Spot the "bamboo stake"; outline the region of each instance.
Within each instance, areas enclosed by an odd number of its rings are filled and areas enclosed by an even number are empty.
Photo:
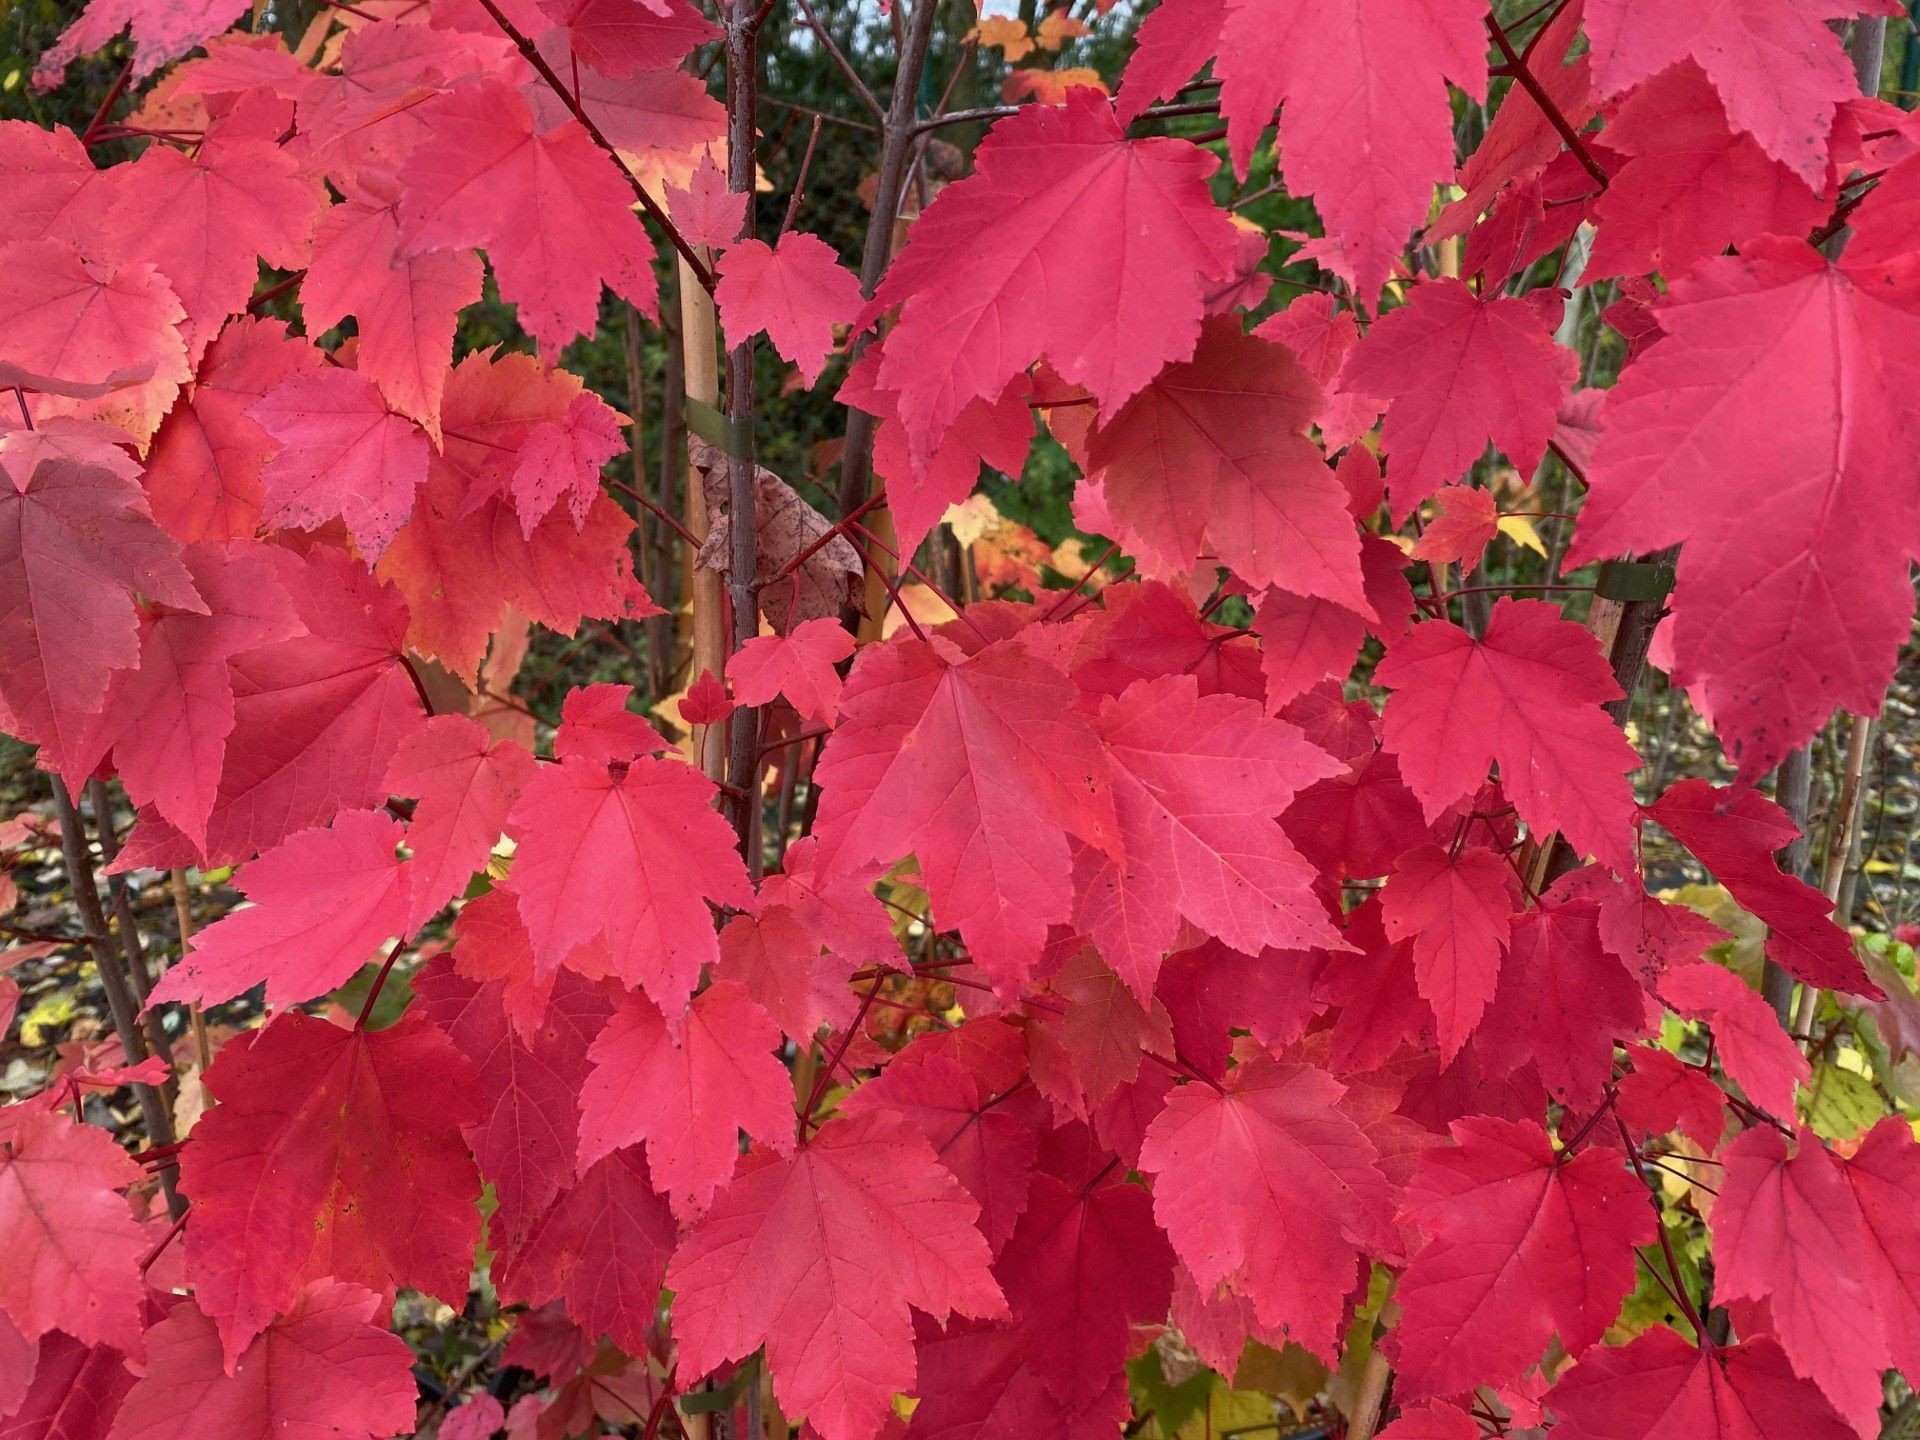
[[[719,395],[716,311],[712,299],[683,259],[679,266],[679,283],[684,394],[689,399],[716,407]],[[724,674],[727,644],[723,577],[717,571],[699,567],[689,555],[686,566],[691,592],[692,654],[689,681],[710,670],[717,678]],[[694,743],[704,773],[717,783],[724,780],[727,760],[724,726],[695,726]],[[703,543],[711,530],[703,484],[698,475],[689,464],[682,517],[690,534]]]
[[[1863,809],[1864,787],[1862,782],[1867,757],[1871,749],[1874,721],[1868,717],[1854,717],[1851,723],[1844,775],[1838,801],[1838,821],[1823,865],[1822,890],[1829,902],[1837,902],[1843,885]],[[1809,1044],[1820,992],[1818,986],[1802,984],[1791,1031],[1805,1049]],[[1850,917],[1836,911],[1834,921],[1845,928]]]

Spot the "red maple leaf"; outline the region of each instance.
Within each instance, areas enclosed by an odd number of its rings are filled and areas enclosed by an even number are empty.
[[[1552,340],[1557,308],[1534,297],[1482,299],[1458,279],[1441,279],[1414,287],[1409,302],[1377,320],[1345,364],[1340,383],[1346,388],[1389,398],[1382,436],[1394,513],[1404,519],[1422,499],[1463,476],[1491,443],[1503,449],[1523,476],[1538,467],[1578,372],[1577,356]]]
[[[26,480],[0,481],[0,700],[11,714],[10,731],[45,747],[73,784],[83,780],[88,769],[86,730],[106,701],[113,673],[133,668],[140,659],[139,626],[132,593],[137,592],[186,612],[208,612],[176,545],[152,520],[138,485],[123,474],[98,465],[51,458],[40,462]]]
[[[435,716],[400,744],[384,782],[392,793],[418,801],[406,828],[406,844],[411,853],[407,930],[415,930],[464,889],[473,874],[481,869],[500,838],[513,803],[536,772],[534,758],[513,740],[494,740],[482,725],[466,716]]]
[[[191,387],[167,414],[154,438],[142,480],[158,522],[179,541],[249,539],[258,532],[264,497],[260,476],[278,444],[246,411],[291,376],[324,364],[322,353],[304,339],[290,335],[284,321],[247,317],[231,320],[202,356]]]
[[[1622,1348],[1596,1350],[1564,1376],[1547,1395],[1546,1404],[1560,1420],[1555,1432],[1566,1440],[1655,1440],[1675,1434],[1699,1440],[1849,1440],[1856,1433],[1836,1415],[1816,1388],[1795,1376],[1777,1342],[1763,1337],[1736,1345],[1697,1349],[1670,1329],[1658,1326]]]
[[[1437,845],[1426,845],[1402,854],[1380,897],[1385,934],[1396,940],[1411,939],[1416,985],[1433,1010],[1443,1061],[1451,1061],[1472,1032],[1494,994],[1511,921],[1518,902],[1518,881],[1504,858],[1482,846],[1467,847],[1454,854]]]
[[[378,1322],[387,1301],[359,1285],[318,1281],[306,1288],[240,1354],[225,1346],[215,1324],[191,1301],[181,1302],[149,1332],[149,1366],[122,1402],[108,1440],[185,1440],[204,1433],[249,1440],[323,1432],[343,1440],[380,1440],[413,1427],[416,1395],[410,1347]]]
[[[182,0],[175,4],[153,5],[136,0],[91,0],[40,59],[33,75],[36,88],[57,84],[71,60],[109,44],[124,29],[130,29],[134,48],[132,75],[143,79],[164,62],[186,52],[231,25],[246,12],[245,0]]]
[[[153,991],[155,1002],[219,1003],[265,981],[268,1004],[276,1009],[320,996],[344,983],[392,937],[412,934],[410,883],[414,872],[394,854],[403,834],[399,823],[383,811],[344,810],[327,826],[298,831],[241,869],[237,883],[254,905],[230,913],[192,938],[192,950],[163,976]]]
[[[716,263],[717,284],[714,296],[729,343],[741,343],[763,331],[781,356],[797,366],[807,385],[816,383],[834,344],[834,328],[853,324],[864,302],[858,279],[841,265],[833,249],[814,234],[788,230],[773,248],[753,238],[732,245]]]
[[[33,1363],[30,1387],[13,1404],[6,1419],[0,1422],[0,1435],[7,1440],[106,1440],[123,1399],[136,1380],[119,1351],[107,1346],[85,1346],[58,1331],[45,1336],[28,1356]]]
[[[1144,1187],[1127,1182],[1117,1163],[1085,1183],[1043,1171],[1035,1176],[1023,1214],[995,1267],[1027,1365],[1059,1400],[1078,1409],[1107,1393],[1129,1354],[1132,1325],[1157,1323],[1165,1317],[1171,1297],[1174,1253],[1153,1219],[1152,1197]]]
[[[1767,954],[1786,971],[1812,984],[1875,997],[1878,991],[1855,954],[1852,938],[1832,918],[1833,903],[1812,886],[1781,871],[1773,855],[1798,837],[1799,829],[1785,811],[1764,796],[1745,787],[1719,788],[1702,779],[1687,779],[1674,784],[1644,812],[1687,847],[1727,889],[1737,903],[1769,926]]]
[[[628,449],[620,427],[626,419],[589,390],[575,395],[560,421],[540,421],[531,426],[522,445],[512,484],[515,507],[520,516],[523,536],[530,538],[539,523],[564,495],[577,530],[585,525],[595,500],[599,497],[602,466]]]
[[[683,1220],[699,1216],[733,1177],[740,1150],[740,1132],[785,1155],[794,1141],[794,1082],[777,1056],[781,1032],[742,985],[720,980],[699,994],[672,1026],[645,996],[628,994],[592,1045],[591,1070],[579,1092],[580,1120],[579,1160],[583,1168],[616,1149],[644,1141],[653,1180]]]
[[[1362,302],[1374,301],[1414,228],[1426,218],[1434,186],[1452,175],[1454,150],[1447,80],[1478,99],[1486,94],[1484,11],[1471,0],[1444,0],[1412,10],[1380,0],[1341,0],[1333,5],[1294,0],[1229,0],[1214,62],[1235,170],[1244,177],[1262,130],[1279,116],[1280,165],[1289,193],[1313,199],[1327,230],[1319,261],[1353,284]]]
[[[166,278],[148,263],[109,264],[88,259],[58,240],[35,240],[0,246],[0,379],[44,392],[29,403],[35,420],[66,413],[117,423],[142,444],[151,437],[191,370],[179,325],[185,314]]]
[[[913,461],[921,469],[970,401],[995,399],[1016,376],[1044,354],[1061,377],[1092,392],[1109,418],[1167,362],[1188,358],[1198,338],[1207,284],[1228,280],[1235,272],[1235,230],[1214,207],[1205,182],[1213,158],[1182,139],[1128,140],[1104,95],[1080,87],[1069,91],[1062,106],[1029,106],[996,125],[974,154],[974,174],[947,187],[918,221],[878,291],[868,316],[901,305],[876,381],[897,395]]]
[[[1097,944],[1104,959],[1143,1000],[1151,995],[1162,957],[1175,946],[1183,919],[1240,952],[1340,945],[1337,933],[1313,887],[1314,872],[1274,820],[1306,786],[1340,772],[1340,764],[1283,721],[1268,718],[1259,703],[1230,696],[1201,696],[1192,676],[1141,681],[1103,702],[1094,726],[1110,760],[1120,856],[1088,848],[1076,868],[1076,923]]]
[[[1602,95],[1615,95],[1683,60],[1693,58],[1719,92],[1734,130],[1752,134],[1762,150],[1798,172],[1810,186],[1824,186],[1827,172],[1826,143],[1836,103],[1855,97],[1859,88],[1846,55],[1827,22],[1885,8],[1869,0],[1731,0],[1727,3],[1668,5],[1656,0],[1587,0],[1586,15],[1595,83]]]
[[[1304,432],[1320,400],[1315,382],[1285,348],[1243,333],[1233,315],[1208,318],[1192,360],[1167,366],[1088,438],[1088,478],[1100,482],[1110,512],[1127,533],[1176,570],[1191,571],[1201,553],[1214,554],[1254,589],[1279,585],[1295,593],[1329,599],[1369,619],[1375,618],[1362,586],[1358,540],[1343,488]]]
[[[610,1334],[617,1345],[631,1354],[644,1355],[657,1322],[662,1281],[676,1234],[667,1201],[656,1193],[638,1146],[611,1153],[587,1168],[528,1229],[525,1237],[501,1261],[495,1281],[507,1303],[541,1304],[561,1299],[575,1323],[591,1335]],[[501,1219],[496,1215],[493,1235],[500,1244]]]
[[[605,987],[566,970],[554,977],[549,998],[532,1024],[516,1025],[505,1009],[509,981],[476,983],[460,971],[460,962],[436,957],[411,979],[424,1012],[474,1067],[479,1079],[480,1116],[463,1131],[483,1178],[494,1186],[498,1203],[493,1232],[509,1244],[519,1243],[529,1228],[576,1178],[580,1090],[589,1072],[588,1049],[613,1010]]]
[[[99,242],[124,262],[148,262],[166,278],[185,309],[184,329],[189,359],[196,362],[229,316],[245,308],[263,259],[279,269],[296,270],[306,266],[323,195],[316,181],[302,176],[294,156],[268,139],[243,133],[229,136],[217,122],[190,152],[165,144],[150,146],[120,178],[115,202],[103,222]]]
[[[802,719],[813,724],[831,726],[835,721],[843,682],[835,667],[853,655],[856,640],[837,620],[822,617],[800,623],[789,635],[757,636],[746,641],[728,662],[728,678],[740,703],[752,706],[769,705],[777,695],[785,697]]]
[[[1261,1058],[1230,1071],[1224,1089],[1193,1083],[1176,1090],[1146,1133],[1140,1167],[1153,1177],[1155,1215],[1203,1290],[1227,1283],[1250,1299],[1262,1325],[1286,1328],[1287,1337],[1321,1356],[1333,1354],[1348,1296],[1360,1279],[1363,1257],[1397,1250],[1392,1224],[1393,1192],[1378,1167],[1378,1151],[1339,1105],[1346,1088],[1323,1071]]]
[[[181,1162],[181,1188],[194,1202],[185,1258],[198,1305],[216,1321],[228,1364],[238,1361],[308,1282],[328,1277],[382,1290],[405,1284],[452,1302],[464,1297],[478,1229],[479,1180],[458,1129],[478,1114],[472,1067],[422,1013],[411,1012],[386,1031],[347,1030],[293,1011],[226,1043],[204,1082],[220,1103],[201,1118]]]
[[[551,971],[583,944],[599,936],[609,946],[614,973],[629,985],[641,987],[668,1014],[678,1016],[693,991],[701,968],[719,959],[708,902],[750,910],[754,895],[728,823],[710,807],[715,787],[700,771],[679,760],[640,758],[607,766],[572,757],[544,767],[525,784],[508,820],[518,847],[510,883],[540,968]]]
[[[803,1415],[826,1440],[871,1440],[881,1432],[892,1394],[914,1388],[911,1306],[941,1321],[951,1313],[990,1319],[1006,1314],[1006,1304],[989,1271],[990,1252],[975,1226],[979,1209],[919,1135],[882,1116],[864,1116],[828,1122],[789,1159],[756,1153],[675,1254],[666,1275],[683,1373],[695,1377],[765,1346],[776,1395],[788,1415]]]
[[[726,175],[707,152],[694,167],[684,186],[670,183],[665,188],[670,215],[676,227],[690,245],[720,248],[737,242],[744,225],[748,195],[729,191]],[[604,7],[608,0],[598,0]]]
[[[1708,1220],[1715,1252],[1715,1295],[1730,1301],[1766,1301],[1772,1334],[1797,1373],[1813,1380],[1835,1408],[1863,1432],[1875,1428],[1882,1395],[1881,1372],[1894,1364],[1887,1341],[1887,1324],[1868,1279],[1869,1266],[1878,1258],[1858,1202],[1841,1165],[1812,1131],[1802,1126],[1792,1147],[1779,1130],[1763,1125],[1746,1130],[1722,1148],[1720,1190]],[[1809,1266],[1805,1257],[1818,1254],[1820,1262]]]
[[[1546,602],[1500,598],[1479,640],[1448,621],[1428,621],[1390,645],[1376,672],[1379,682],[1393,691],[1384,708],[1384,739],[1431,822],[1451,805],[1478,792],[1490,763],[1498,762],[1503,788],[1523,819],[1542,834],[1560,830],[1580,853],[1593,855],[1621,874],[1633,870],[1630,831],[1634,800],[1624,775],[1640,764],[1636,753],[1600,707],[1621,694],[1594,637]]]
[[[270,526],[294,526],[311,531],[339,516],[368,560],[376,560],[413,511],[415,495],[428,476],[428,437],[409,419],[393,412],[367,376],[335,365],[291,376],[245,412],[280,446],[262,470],[263,521]]]
[[[1496,501],[1489,491],[1470,485],[1448,485],[1435,492],[1436,513],[1419,537],[1410,553],[1413,559],[1444,563],[1457,563],[1463,572],[1470,572],[1477,566],[1486,548],[1499,532],[1499,516]]]
[[[1039,957],[1049,923],[1067,921],[1073,904],[1068,836],[1108,845],[1115,828],[1105,752],[1077,705],[1078,693],[1062,673],[1009,638],[968,655],[939,635],[930,641],[904,637],[866,648],[853,668],[841,701],[841,720],[823,750],[814,775],[823,792],[817,828],[824,871],[916,855],[938,917],[963,935],[974,959],[999,985],[1016,986]]]
[[[1920,554],[1920,505],[1905,458],[1915,422],[1908,403],[1910,359],[1920,353],[1920,330],[1910,278],[1837,268],[1802,241],[1764,237],[1736,257],[1713,258],[1674,282],[1653,313],[1664,336],[1629,365],[1606,399],[1600,444],[1586,475],[1590,489],[1567,563],[1686,542],[1672,604],[1673,682],[1694,692],[1746,781],[1759,776],[1812,734],[1839,704],[1859,714],[1877,714],[1914,609],[1908,562]],[[1769,417],[1764,437],[1739,425],[1739,417],[1754,412]]]
[[[1769,156],[1751,135],[1731,131],[1719,99],[1699,66],[1685,60],[1637,87],[1610,120],[1605,131],[1606,147],[1628,158],[1595,204],[1596,237],[1585,274],[1591,279],[1656,270],[1670,277],[1682,275],[1696,263],[1763,235],[1801,235],[1817,227],[1825,218],[1831,202],[1792,169]]]
[[[0,1309],[27,1343],[57,1329],[87,1345],[108,1345],[137,1356],[143,1349],[141,1318],[146,1289],[139,1266],[149,1243],[120,1191],[140,1181],[141,1171],[104,1130],[75,1122],[56,1112],[10,1116],[0,1166]]]
[[[596,322],[602,282],[650,315],[656,306],[650,244],[631,208],[632,194],[577,120],[537,131],[532,110],[519,93],[496,79],[470,81],[423,106],[422,119],[432,127],[428,140],[414,148],[401,173],[399,254],[478,247],[486,249],[504,300],[517,305],[521,323],[549,355]]]
[[[1573,1358],[1598,1342],[1636,1280],[1635,1247],[1653,1242],[1656,1223],[1645,1186],[1629,1172],[1619,1151],[1602,1146],[1562,1157],[1539,1124],[1473,1117],[1452,1125],[1453,1144],[1424,1152],[1402,1202],[1402,1218],[1427,1237],[1395,1291],[1404,1310],[1391,1342],[1401,1380],[1412,1398],[1454,1395],[1520,1378],[1556,1337]]]
[[[1711,964],[1692,964],[1670,972],[1659,981],[1660,997],[1681,1015],[1711,1023],[1715,1050],[1727,1075],[1740,1084],[1749,1099],[1776,1116],[1793,1116],[1795,1089],[1811,1077],[1811,1067],[1762,996],[1732,972]]]
[[[482,296],[482,271],[478,257],[466,250],[437,250],[403,258],[398,251],[397,188],[390,178],[363,171],[361,188],[322,214],[299,296],[309,333],[318,334],[337,325],[347,314],[356,317],[358,344],[355,367],[376,384],[389,407],[420,424],[437,445],[441,437],[441,400],[451,359],[457,314]]]

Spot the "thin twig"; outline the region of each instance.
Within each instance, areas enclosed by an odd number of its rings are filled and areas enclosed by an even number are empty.
[[[1489,32],[1506,62],[1499,72],[1510,76],[1532,98],[1550,124],[1603,191],[1610,185],[1610,177],[1594,157],[1584,141],[1526,63],[1514,50],[1504,30],[1490,13],[1486,21]]]

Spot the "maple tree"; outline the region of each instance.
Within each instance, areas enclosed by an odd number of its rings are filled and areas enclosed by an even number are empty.
[[[1,1007],[32,1059],[0,1107],[0,1440],[341,1437],[917,1440],[1259,1434],[1309,1415],[1355,1440],[1872,1439],[1920,1384],[1920,1017],[1911,941],[1855,893],[1874,724],[1911,644],[1920,543],[1920,124],[1880,79],[1892,0],[1055,0],[1008,15],[797,0],[90,0],[29,60],[35,107],[0,121],[0,730],[41,806],[0,829]],[[78,969],[108,1014],[54,1046],[41,988]],[[71,917],[12,914],[42,852]]]

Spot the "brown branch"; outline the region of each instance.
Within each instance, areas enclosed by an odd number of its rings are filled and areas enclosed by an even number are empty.
[[[1508,75],[1526,91],[1578,160],[1604,191],[1611,179],[1594,157],[1581,137],[1525,62],[1514,50],[1505,32],[1490,13],[1485,23],[1505,62],[1496,73]]]

